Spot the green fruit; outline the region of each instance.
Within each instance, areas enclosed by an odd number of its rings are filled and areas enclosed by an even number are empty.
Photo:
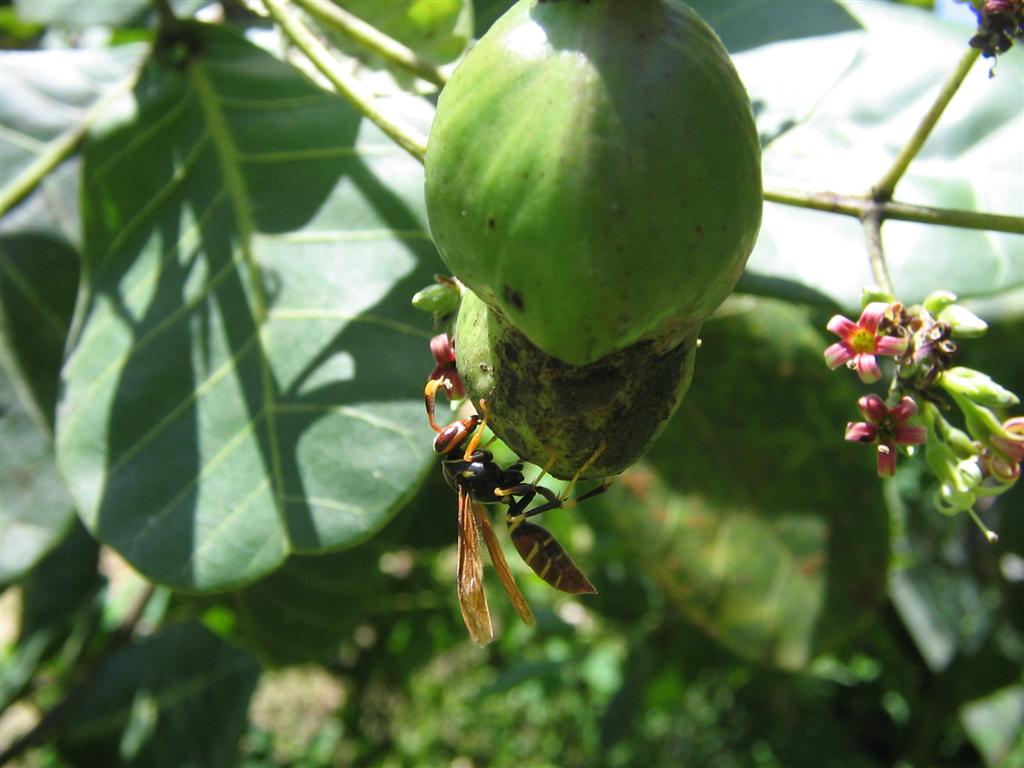
[[[587,366],[571,366],[545,353],[471,292],[465,292],[455,330],[458,373],[473,403],[486,399],[489,424],[514,452],[525,460],[550,468],[551,475],[569,480],[603,443],[605,447],[583,477],[587,478],[607,477],[620,473],[643,455],[679,404],[693,377],[696,335],[671,342],[651,340],[638,343]]]
[[[693,11],[676,0],[520,0],[492,28],[461,63],[441,95],[426,155],[426,198],[432,235],[451,271],[546,354],[582,366],[644,339],[690,337],[734,287],[757,237],[762,205],[759,141],[747,96],[719,39]]]

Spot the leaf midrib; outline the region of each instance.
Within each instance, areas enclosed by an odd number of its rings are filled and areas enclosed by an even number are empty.
[[[253,252],[254,230],[252,204],[241,169],[241,155],[230,131],[220,100],[203,62],[198,61],[189,68],[189,76],[198,97],[202,113],[206,121],[225,180],[237,224],[242,256],[249,278],[254,324],[257,330],[261,388],[274,489],[272,495],[277,513],[283,520],[284,510],[280,494],[283,487],[283,470],[277,430],[273,375],[268,360],[266,340],[268,312],[268,302],[263,290],[262,272]]]

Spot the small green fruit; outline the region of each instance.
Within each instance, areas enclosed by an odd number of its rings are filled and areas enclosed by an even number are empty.
[[[702,322],[732,290],[753,247],[760,222],[762,202],[759,142],[747,95],[720,40],[692,10],[675,0],[521,0],[502,17],[463,60],[441,95],[426,155],[426,198],[432,235],[451,271],[546,354],[575,365],[586,365],[642,340],[693,337]]]
[[[643,455],[677,407],[692,380],[696,343],[695,335],[667,344],[656,340],[643,341],[586,366],[572,366],[548,355],[468,290],[464,295],[455,330],[458,373],[473,403],[485,398],[490,426],[525,461],[549,467],[553,476],[569,480],[603,443],[605,448],[587,471],[585,478],[607,477],[620,473]]]

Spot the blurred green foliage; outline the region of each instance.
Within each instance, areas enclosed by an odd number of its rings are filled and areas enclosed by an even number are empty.
[[[342,102],[316,89],[302,73],[244,39],[266,33],[266,21],[229,2],[223,28],[189,27],[174,62],[125,46],[73,49],[79,23],[151,23],[142,0],[114,9],[85,4],[60,21],[43,1],[0,7],[0,45],[53,49],[4,55],[3,194],[71,132],[88,133],[84,168],[76,152],[4,215],[0,241],[4,592],[0,607],[0,752],[55,707],[54,727],[14,764],[29,766],[282,766],[737,767],[1024,766],[1024,492],[1020,487],[977,510],[1001,538],[989,545],[966,517],[942,517],[932,505],[935,483],[920,460],[903,457],[893,481],[878,481],[871,449],[841,440],[862,388],[848,371],[828,372],[822,359],[828,317],[867,273],[858,227],[836,216],[798,211],[807,228],[780,219],[762,241],[745,286],[704,326],[693,388],[651,453],[600,497],[543,519],[600,590],[580,599],[553,592],[514,557],[510,563],[537,616],[536,628],[520,623],[488,567],[487,585],[498,638],[484,649],[469,642],[455,596],[456,499],[437,468],[420,399],[432,328],[407,302],[442,266],[426,236],[419,168]],[[850,180],[891,158],[969,33],[891,3],[840,3],[752,6],[739,1],[700,4],[756,84],[755,110],[775,168],[841,169]],[[980,296],[990,332],[962,345],[958,361],[1024,393],[1022,238],[889,224],[891,255],[913,293],[945,279]],[[1018,50],[1000,64],[995,83],[972,81],[907,187],[927,203],[979,207],[1013,204],[1022,180],[1004,171],[1020,153],[1011,76],[1022,69]],[[423,54],[447,60],[507,8],[508,0],[397,0],[387,6],[349,2]],[[253,455],[274,456],[269,443],[296,449],[277,476],[261,461],[227,471],[223,458],[264,416],[232,407],[268,396],[263,375],[282,387],[268,402],[299,426],[257,434]],[[397,92],[411,83],[369,56],[355,69],[393,111],[426,131],[430,103]],[[203,399],[209,372],[238,385],[216,408],[194,413],[169,396]],[[889,109],[853,86],[888,66]],[[79,392],[92,399],[83,429],[67,429],[68,399]],[[176,508],[154,501],[192,483],[206,494]],[[267,487],[278,495],[262,518],[240,502]],[[269,348],[261,365],[231,367],[250,350],[249,331]],[[96,487],[139,454],[144,457],[132,482]],[[85,372],[66,361],[92,333]],[[891,69],[909,37],[921,50]],[[257,293],[269,301],[269,318],[247,304]],[[82,503],[100,498],[98,520]]]

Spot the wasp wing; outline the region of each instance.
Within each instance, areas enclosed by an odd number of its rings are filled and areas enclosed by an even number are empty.
[[[528,625],[534,625],[534,618],[531,610],[514,579],[486,513],[481,504],[470,502],[479,529],[482,533],[491,558],[503,587],[521,619]]]
[[[464,621],[473,641],[481,645],[489,643],[494,637],[483,582],[483,564],[480,548],[480,528],[471,496],[460,489],[458,496],[458,559],[457,584],[460,607]]]

